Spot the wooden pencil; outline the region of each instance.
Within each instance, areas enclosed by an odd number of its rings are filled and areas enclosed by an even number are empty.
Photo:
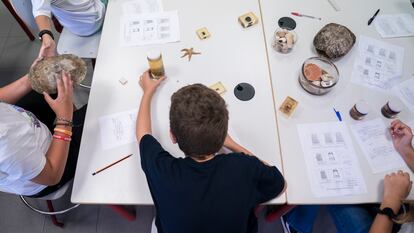
[[[134,154],[130,154],[126,156],[125,157],[118,160],[108,165],[101,169],[100,169],[97,171],[91,174],[93,175],[93,176],[109,168],[122,161],[132,156]]]

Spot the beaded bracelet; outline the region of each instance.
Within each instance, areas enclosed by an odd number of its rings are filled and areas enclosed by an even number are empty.
[[[65,141],[70,142],[71,141],[71,137],[66,137],[58,135],[55,135],[54,133],[53,138],[55,138],[56,139]]]
[[[65,125],[72,127],[73,125],[73,121],[62,118],[57,118],[59,117],[55,118],[54,125],[58,125],[58,123],[62,125],[62,121]]]
[[[68,136],[72,136],[72,131],[67,130],[55,127],[54,130],[56,132],[58,132],[64,134]]]

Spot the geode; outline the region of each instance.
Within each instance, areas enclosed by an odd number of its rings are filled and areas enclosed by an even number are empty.
[[[80,58],[74,55],[70,54],[66,54],[60,55],[54,57],[46,58],[40,61],[30,69],[29,78],[31,83],[32,89],[39,93],[46,92],[50,94],[54,94],[57,92],[57,88],[56,79],[61,77],[62,71],[65,71],[70,77],[75,85],[79,84],[85,78],[87,70],[86,63]]]
[[[331,59],[336,59],[341,57],[348,53],[356,42],[356,38],[353,32],[346,27],[335,23],[331,23],[324,26],[316,35],[314,39],[313,44],[317,52],[321,55]]]

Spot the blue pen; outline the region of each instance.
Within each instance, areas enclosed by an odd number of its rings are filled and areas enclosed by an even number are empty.
[[[334,108],[333,109],[339,121],[342,121],[342,118],[340,112],[338,111]]]

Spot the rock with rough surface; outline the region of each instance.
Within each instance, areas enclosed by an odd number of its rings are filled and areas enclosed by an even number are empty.
[[[353,32],[352,32],[346,27],[335,23],[331,23],[324,26],[316,35],[314,39],[313,44],[315,47],[317,52],[321,55],[331,59],[336,59],[341,57],[348,53],[356,42],[356,38]]]
[[[31,83],[32,89],[39,93],[43,93],[44,91],[50,94],[54,94],[57,92],[56,79],[61,78],[61,74],[62,70],[66,72],[71,78],[75,86],[84,80],[87,70],[86,63],[80,58],[74,55],[68,54],[63,55],[59,55],[54,57],[46,58],[40,61],[30,69],[29,78]]]

